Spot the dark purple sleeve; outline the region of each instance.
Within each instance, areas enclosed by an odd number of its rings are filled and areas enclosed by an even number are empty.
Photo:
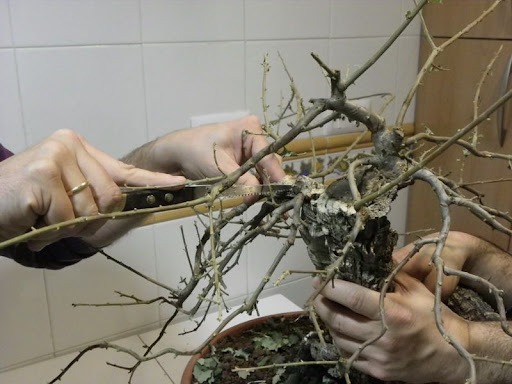
[[[0,250],[0,255],[8,257],[25,266],[36,268],[57,269],[61,269],[67,266],[72,265],[95,254],[98,251],[79,238],[75,238],[71,237],[60,240],[47,246],[42,250],[37,252],[31,251],[28,247],[26,243],[19,243],[9,247]],[[13,154],[0,143],[0,162],[12,156]]]
[[[13,153],[7,149],[0,143],[0,161],[2,161],[13,155]]]

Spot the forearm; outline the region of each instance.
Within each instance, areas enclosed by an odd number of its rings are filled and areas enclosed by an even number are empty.
[[[127,164],[133,165],[137,167],[149,170],[153,170],[154,165],[152,159],[152,152],[154,147],[157,140],[153,140],[133,150],[128,154],[121,158],[120,160]]]
[[[471,248],[467,251],[468,256],[464,265],[463,269],[468,272],[484,279],[495,285],[499,289],[503,291],[503,298],[506,310],[512,308],[512,255],[487,242],[478,238],[472,237],[471,244]],[[490,299],[489,303],[493,303],[494,299],[490,297],[489,290],[481,285],[464,281],[473,288],[485,296]]]
[[[186,133],[186,130],[169,133],[162,137],[149,142],[134,150],[121,159],[124,163],[130,164],[140,168],[156,172],[161,172],[173,174],[177,174],[181,173],[181,167],[178,158],[178,153],[179,147],[183,147],[183,145],[173,145],[178,143],[178,139]]]
[[[470,344],[468,350],[475,358],[478,383],[506,383],[510,382],[512,375],[512,368],[511,364],[512,356],[512,337],[505,334],[501,328],[499,323],[491,322],[474,322],[470,324],[469,332],[470,336]]]

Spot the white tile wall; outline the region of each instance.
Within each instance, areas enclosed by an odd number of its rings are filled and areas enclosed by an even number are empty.
[[[243,16],[244,2],[237,0],[203,1],[199,0],[180,0],[176,1],[160,0],[145,0],[141,2],[142,20],[142,34],[143,42],[205,41],[228,40],[244,40]]]
[[[170,131],[181,129],[188,127],[191,116],[222,112],[244,110],[244,44],[240,42],[221,43],[159,44],[145,45],[144,50],[144,63],[146,84],[147,88],[146,93],[149,133],[150,138],[154,138]]]
[[[9,7],[8,0],[0,0],[0,47],[8,47],[12,46],[12,39],[10,22],[9,11]]]
[[[0,369],[4,368],[17,363],[53,353],[52,339],[43,271],[25,268],[8,259],[0,258],[0,302],[2,306],[0,313]]]
[[[267,94],[273,115],[282,97],[288,97],[288,82],[276,53],[281,52],[306,102],[311,97],[322,97],[328,94],[327,83],[309,53],[316,52],[331,65],[344,71],[364,63],[388,36],[412,5],[412,0],[244,0],[189,1],[181,0],[44,0],[0,0],[0,142],[17,151],[47,136],[59,128],[72,128],[84,135],[92,144],[115,156],[120,156],[149,139],[188,126],[191,116],[222,112],[248,110],[261,116],[261,64],[264,52],[270,54],[271,71],[268,76]],[[135,330],[158,322],[170,314],[157,306],[138,308],[72,308],[70,303],[114,301],[116,288],[145,298],[158,294],[160,290],[101,257],[97,256],[65,270],[56,272],[33,271],[17,266],[7,260],[0,260],[0,303],[10,311],[0,311],[0,369],[67,350],[81,344]],[[186,269],[185,261],[172,256],[182,255],[179,224],[190,226],[193,219],[185,219],[135,231],[112,248],[113,254],[172,285]],[[419,22],[413,22],[389,53],[350,90],[349,96],[386,91],[402,97],[416,70],[419,41]],[[270,252],[277,251],[278,241],[261,239],[251,245],[234,274],[226,279],[232,301],[241,300],[257,283],[259,274],[268,267]],[[310,279],[294,276],[277,288],[269,287],[265,294],[284,292],[301,306],[310,291]],[[304,247],[298,245],[282,264],[281,271],[292,264],[307,269],[309,265]],[[403,204],[402,198],[394,217],[400,230]],[[386,116],[394,115],[396,103],[389,108]],[[414,119],[411,110],[406,121]]]
[[[410,35],[417,36],[420,34],[421,30],[421,21],[419,17],[414,19],[413,19],[407,28],[404,32],[404,35]],[[415,1],[413,0],[403,0],[402,11],[402,21],[406,15],[408,11],[412,11],[415,7]]]
[[[139,5],[137,0],[108,1],[96,0],[67,1],[62,0],[26,0],[22,1],[10,1],[10,5],[14,43],[18,46],[58,46],[123,43],[129,43],[140,42],[140,26]]]
[[[117,46],[55,48],[31,48],[17,50],[17,56],[25,124],[28,135],[29,145],[38,142],[59,128],[71,128],[82,134],[95,146],[114,156],[120,157],[146,141],[146,126],[141,48],[137,46]]]
[[[398,51],[396,43],[381,57],[381,59],[356,81],[354,85],[347,90],[348,98],[365,96],[377,93],[396,93],[397,70],[396,69],[398,58],[397,53]],[[330,44],[330,65],[334,68],[338,68],[344,73],[352,73],[366,62],[371,56],[386,40],[385,38],[355,38],[351,39],[331,39]],[[392,103],[383,115],[387,120],[395,115],[395,103]],[[381,99],[379,98],[374,98],[371,103],[378,109]]]
[[[245,36],[247,40],[288,39],[315,38],[325,38],[329,36],[329,0],[317,0],[313,1],[305,0],[283,0],[279,1],[265,0],[245,0]]]
[[[315,97],[328,97],[328,85],[320,68],[310,55],[311,51],[328,60],[329,52],[329,41],[325,39],[317,39],[315,40],[292,40],[260,41],[248,42],[246,46],[246,94],[247,106],[251,113],[256,114],[263,121],[262,87],[263,69],[262,65],[265,55],[268,54],[270,70],[267,74],[266,87],[266,103],[269,107],[266,115],[270,121],[279,116],[282,108],[286,105],[291,95],[289,78],[279,57],[280,53],[303,99],[305,108],[311,105],[309,99]],[[295,122],[295,117],[282,121],[280,133],[286,132],[286,122]],[[322,134],[320,129],[314,134]],[[307,134],[302,134],[301,138],[307,137]],[[294,111],[297,103],[293,102]]]
[[[16,63],[13,49],[0,49],[0,68],[3,68],[0,72],[0,123],[1,141],[4,146],[10,149],[14,152],[20,151],[26,147],[25,134],[23,127],[22,115],[16,71]]]
[[[126,302],[131,300],[121,298],[114,292],[117,291],[143,299],[151,299],[159,295],[157,287],[144,279],[131,273],[99,254],[70,267],[63,271],[45,271],[54,344],[57,352],[92,341],[100,339],[158,322],[158,304],[149,305],[114,307],[73,307],[72,303],[89,303]],[[152,278],[156,278],[156,270],[152,228],[146,227],[134,231],[106,249],[108,254]]]
[[[198,237],[196,227],[202,237],[205,229],[201,221],[195,217],[191,217],[182,220],[163,223],[155,226],[155,237],[158,280],[170,286],[183,288],[184,284],[177,284],[184,278],[188,280],[191,274],[190,268],[187,260],[180,227],[183,227],[188,251],[193,265]],[[226,286],[224,300],[231,300],[247,294],[247,282],[245,277],[247,268],[247,251],[243,250],[238,264],[231,272],[226,275],[224,282]],[[189,300],[183,306],[188,309],[195,305],[197,296],[201,293],[201,289],[207,284],[200,283]],[[226,240],[233,235],[238,228],[238,225],[228,225],[222,233],[221,241]],[[168,319],[173,312],[172,308],[164,304],[160,306],[161,319]],[[203,223],[208,223],[207,218],[202,218]],[[206,255],[209,249],[209,243],[205,249]],[[164,295],[165,291],[160,288],[160,294]]]
[[[286,241],[286,239],[260,236],[247,246],[248,260],[248,269],[250,272],[248,275],[248,282],[249,292],[254,291],[258,286],[266,275],[268,269]],[[306,247],[302,239],[296,239],[294,247],[286,254],[267,284],[266,288],[270,288],[274,287],[274,283],[282,276],[283,272],[290,269],[307,271],[311,271],[314,267],[308,256]],[[287,283],[302,278],[307,275],[299,274],[292,274],[285,279],[282,283]],[[261,204],[258,204],[250,209],[248,213],[248,217],[253,217],[259,210]],[[297,237],[300,237],[300,233],[297,233]]]
[[[388,36],[392,34],[401,21],[402,0],[389,0],[385,1],[363,0],[333,0],[331,3],[331,37],[337,38],[354,37],[373,37]]]
[[[285,282],[281,285],[277,287],[271,287],[267,289],[262,293],[262,297],[267,297],[272,295],[279,294],[284,296],[290,300],[301,309],[304,309],[307,301],[313,292],[312,283],[312,278],[309,276]]]
[[[413,36],[407,36],[399,39],[398,54],[398,73],[400,77],[400,81],[397,81],[397,99],[397,106],[396,113],[397,115],[410,89],[416,78],[418,72],[419,56],[420,47],[419,46],[417,37]],[[414,121],[415,101],[416,99],[414,98],[405,116],[404,123],[410,123]]]

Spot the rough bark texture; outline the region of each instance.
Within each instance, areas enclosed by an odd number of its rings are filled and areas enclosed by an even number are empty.
[[[355,222],[356,213],[351,203],[353,197],[346,178],[341,178],[326,189],[321,185],[307,179],[298,180],[298,184],[308,198],[302,209],[303,224],[301,234],[308,248],[309,255],[317,270],[325,270],[340,257]],[[380,290],[385,279],[393,269],[392,253],[397,241],[397,234],[391,227],[386,216],[390,209],[390,204],[396,196],[396,188],[374,201],[368,208],[363,228],[347,253],[335,277],[356,283],[374,290]],[[448,301],[448,306],[463,318],[471,320],[491,320],[493,309],[477,294],[472,290],[459,287]],[[364,194],[374,191],[394,177],[406,165],[395,158],[386,162],[379,162],[380,169],[370,166],[362,166],[355,176],[359,191]],[[318,341],[308,340],[304,349],[304,360],[312,357],[316,360],[331,360],[340,358],[333,344],[326,348],[321,348]],[[399,382],[385,382],[352,370],[350,374],[352,384],[377,384],[384,383],[393,384]],[[331,368],[327,376],[324,376],[322,383],[346,383],[338,368]]]
[[[476,292],[469,288],[458,286],[447,302],[448,307],[457,314],[467,320],[474,321],[496,321],[496,313],[492,307]]]
[[[336,277],[345,280],[376,290],[381,288],[383,279],[391,272],[393,267],[391,258],[393,249],[396,243],[397,237],[396,233],[390,228],[390,224],[386,217],[370,219],[365,223],[364,229],[360,232],[354,245],[345,256]],[[347,206],[337,200],[328,198],[325,193],[315,203],[304,205],[303,210],[303,219],[307,226],[307,230],[302,230],[302,235],[308,246],[308,252],[317,270],[324,270],[337,259],[341,256],[341,251],[354,224],[355,217],[347,211]]]
[[[356,212],[350,203],[352,196],[347,178],[332,183],[327,190],[311,181],[305,180],[299,181],[307,186],[309,199],[303,206],[302,213],[303,226],[300,233],[308,247],[308,253],[317,270],[325,270],[342,255],[342,250],[348,239],[355,222]],[[397,234],[391,227],[386,215],[389,211],[390,204],[396,195],[396,189],[389,194],[385,195],[375,201],[356,240],[345,256],[336,275],[337,278],[353,282],[374,290],[380,290],[385,279],[393,269],[392,253],[397,241]],[[384,173],[363,167],[356,174],[358,189],[363,193],[372,192],[389,180]],[[322,348],[317,340],[308,340],[304,360],[309,355],[316,360],[331,360],[340,358],[333,344],[326,348]],[[351,379],[353,384],[376,384],[384,382],[358,372],[350,372]],[[323,378],[323,383],[344,383],[345,381],[336,367],[329,370],[329,374]],[[389,177],[395,173],[390,172]]]

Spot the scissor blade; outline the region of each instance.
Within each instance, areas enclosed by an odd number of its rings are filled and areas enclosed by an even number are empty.
[[[244,185],[235,185],[229,188],[225,191],[221,193],[221,197],[240,197],[252,195],[269,196],[274,196],[272,195],[281,196],[288,194],[292,189],[292,184],[263,184],[261,185],[256,185],[252,186]]]

